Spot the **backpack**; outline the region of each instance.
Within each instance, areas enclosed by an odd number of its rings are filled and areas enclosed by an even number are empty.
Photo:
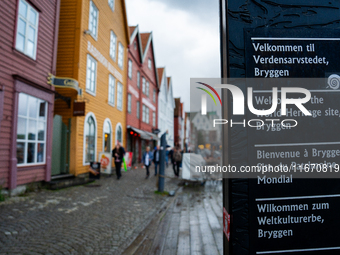
[[[178,162],[182,161],[182,156],[180,151],[176,151],[174,154],[174,161]]]

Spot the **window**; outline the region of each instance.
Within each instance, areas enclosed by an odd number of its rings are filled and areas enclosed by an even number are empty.
[[[86,91],[90,93],[91,94],[95,95],[96,89],[96,75],[97,63],[95,59],[90,55],[88,53],[87,58],[87,64],[86,83]]]
[[[108,0],[108,3],[112,11],[114,11],[114,5],[115,1],[113,0]]]
[[[132,78],[132,63],[131,59],[129,59],[128,64],[128,75],[131,80]]]
[[[112,31],[110,31],[110,56],[115,62],[116,56],[115,58],[116,54],[116,46],[117,38],[114,32]]]
[[[146,123],[149,123],[149,109],[150,108],[146,107],[146,112],[145,110],[146,114]]]
[[[146,78],[142,77],[142,91],[145,95],[145,79]]]
[[[148,60],[148,68],[151,69],[151,67],[152,63],[150,57]]]
[[[16,49],[34,59],[36,59],[37,40],[39,13],[24,0],[20,0],[19,5],[17,25],[16,38]]]
[[[131,94],[128,94],[128,113],[131,113]]]
[[[153,89],[153,102],[156,102],[156,91],[157,90]]]
[[[123,102],[122,103],[123,97],[123,85],[119,82],[118,81],[117,92],[117,108],[120,110],[122,110],[122,106]]]
[[[46,131],[47,109],[47,102],[20,92],[19,96],[17,132],[17,144],[16,148],[17,152],[17,164],[20,165],[32,164],[41,163],[45,163],[46,141]]]
[[[155,128],[156,124],[156,112],[153,111],[152,120],[152,124]]]
[[[119,142],[122,144],[123,140],[122,139],[123,135],[122,137],[122,127],[120,123],[119,122],[116,126],[116,138],[115,143],[116,145],[118,141]]]
[[[103,129],[104,136],[103,134],[104,139],[103,146],[103,151],[106,152],[111,152],[111,147],[112,141],[111,143],[112,132],[111,123],[109,119],[105,119]]]
[[[97,8],[93,2],[94,1],[90,1],[89,21],[89,31],[90,31],[93,38],[96,39],[97,39],[98,35],[98,15],[99,13]]]
[[[145,93],[148,97],[149,95],[149,83],[147,80],[146,85],[146,91]]]
[[[146,122],[146,108],[144,104],[142,106],[142,121],[145,122]]]
[[[137,113],[137,117],[139,120],[140,116],[140,104],[138,100],[137,103],[137,110],[136,108]]]
[[[118,64],[121,69],[123,69],[123,64],[124,54],[123,50],[124,52],[124,48],[123,46],[119,41],[118,50]]]
[[[115,79],[110,73],[109,76],[109,88],[108,103],[113,106],[115,105]]]
[[[84,134],[84,164],[87,164],[91,162],[95,161],[96,151],[96,121],[94,116],[93,113],[88,113],[85,119]]]
[[[140,73],[138,70],[137,75],[137,87],[140,88]]]

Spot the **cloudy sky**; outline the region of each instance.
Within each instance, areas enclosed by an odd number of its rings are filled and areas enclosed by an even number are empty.
[[[190,98],[189,94],[190,78],[216,78],[220,77],[219,35],[219,11],[218,0],[126,0],[128,19],[129,26],[139,25],[140,32],[153,32],[154,47],[156,59],[156,65],[159,67],[166,67],[167,76],[172,76],[173,80],[173,91],[175,97],[180,97],[184,103],[186,112],[190,110]]]

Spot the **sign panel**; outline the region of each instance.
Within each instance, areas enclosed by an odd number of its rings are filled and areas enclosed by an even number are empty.
[[[272,104],[272,86],[281,87],[301,87],[309,89],[311,93],[311,100],[305,106],[313,116],[305,116],[296,106],[288,106],[286,116],[282,116],[280,105],[273,114],[260,118],[275,119],[275,123],[270,122],[258,128],[247,128],[247,138],[248,166],[276,166],[287,167],[287,172],[257,174],[257,178],[249,179],[249,254],[337,254],[340,250],[338,238],[334,235],[340,227],[340,220],[338,213],[340,206],[340,189],[338,177],[340,158],[340,133],[334,128],[340,125],[340,89],[340,65],[337,55],[333,52],[340,52],[340,35],[340,31],[327,29],[308,31],[300,29],[292,29],[288,31],[273,29],[256,29],[245,31],[246,71],[247,77],[271,79],[275,81],[270,84],[260,83],[254,89],[253,101],[255,109],[269,109]],[[296,127],[283,127],[280,122],[284,119],[293,119],[298,123]],[[333,179],[306,179],[312,177],[327,177],[331,170]],[[314,78],[316,79],[293,79],[296,77]],[[260,117],[249,113],[248,118]],[[300,95],[292,94],[292,98]]]
[[[112,173],[112,169],[111,168],[112,164],[111,162],[112,160],[111,153],[107,152],[101,152],[99,153],[100,167],[100,171],[101,173],[110,174]]]

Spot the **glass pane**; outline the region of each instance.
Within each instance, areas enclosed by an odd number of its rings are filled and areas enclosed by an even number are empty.
[[[45,140],[45,122],[38,122],[38,140],[43,141]]]
[[[35,11],[32,9],[30,11],[30,23],[35,26],[36,24],[36,16],[37,16]]]
[[[35,162],[35,159],[34,161],[36,152],[35,149],[35,143],[28,143],[27,152],[27,163],[31,163]]]
[[[24,163],[24,155],[25,147],[25,143],[17,143],[16,153],[17,157],[17,162],[18,164],[23,163]]]
[[[44,154],[45,156],[44,150],[45,144],[43,143],[38,143],[37,146],[37,162],[44,162]]]
[[[27,4],[25,2],[21,1],[20,0],[19,7],[19,14],[25,17],[27,16]]]
[[[22,116],[27,116],[27,102],[28,98],[26,94],[20,93],[19,96],[19,105],[18,114]]]
[[[46,118],[46,109],[47,103],[45,102],[40,102],[39,113],[39,120],[45,120]]]
[[[25,139],[26,137],[26,126],[27,120],[23,118],[18,117],[20,118],[18,118],[17,131],[17,139]]]
[[[29,120],[28,133],[28,139],[31,140],[35,140],[36,138],[37,125],[37,121],[33,120]]]
[[[107,120],[104,125],[104,132],[107,133],[111,133],[110,125],[109,124]]]
[[[19,33],[24,36],[25,36],[26,32],[26,22],[20,18],[19,17],[18,26],[18,33]]]
[[[29,40],[28,42],[27,40],[27,45],[26,54],[32,57],[34,56],[34,44],[33,42]]]
[[[28,35],[27,35],[29,40],[31,40],[34,44],[35,38],[35,29],[31,26],[29,26],[28,31]]]
[[[17,33],[16,44],[16,49],[21,50],[19,51],[24,51],[24,50],[25,44],[24,46],[25,41],[24,37],[18,34]]]
[[[30,96],[28,98],[28,105],[29,113],[29,117],[33,118],[37,118],[38,103],[38,99]]]

